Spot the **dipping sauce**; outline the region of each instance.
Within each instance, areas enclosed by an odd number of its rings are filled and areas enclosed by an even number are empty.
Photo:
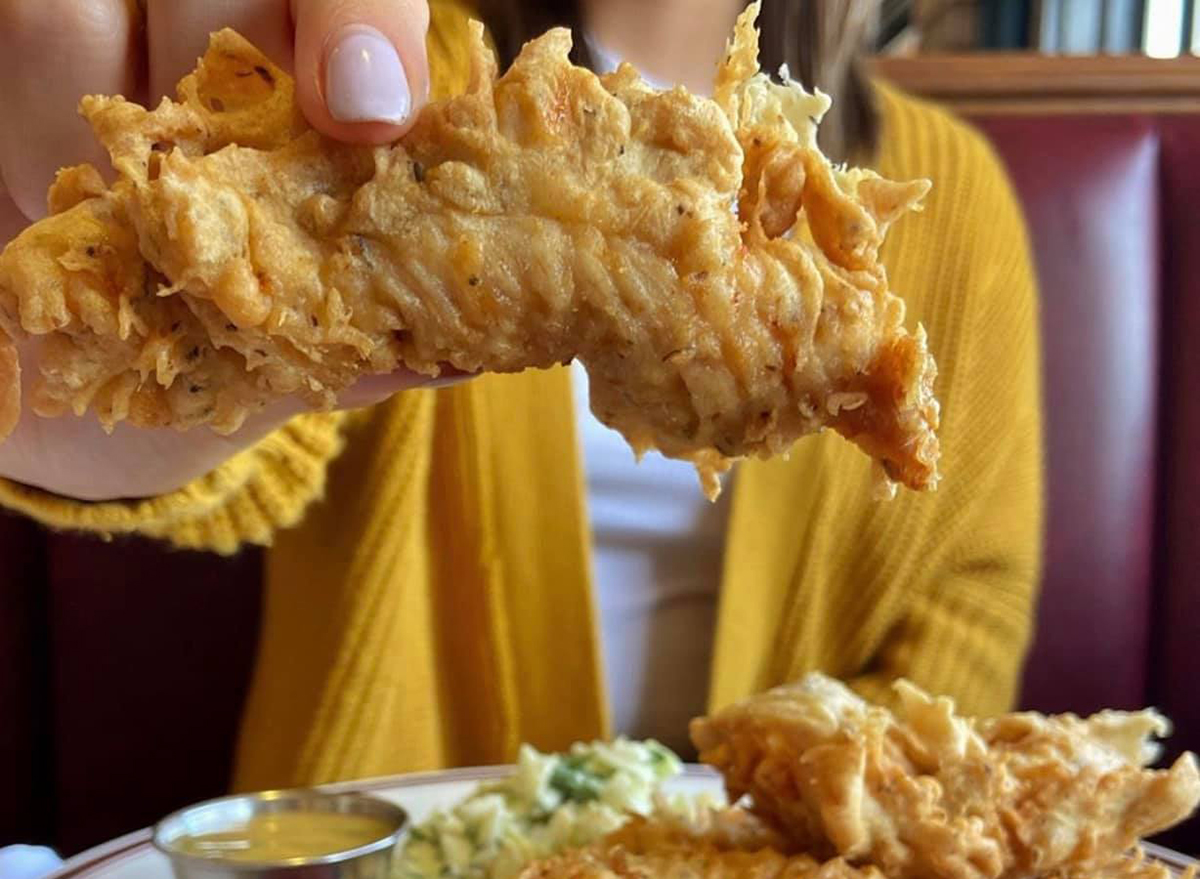
[[[391,834],[396,828],[385,820],[373,816],[327,812],[282,812],[256,815],[244,824],[226,830],[179,837],[171,845],[179,852],[195,856],[243,861],[276,861],[298,858],[318,857],[348,850],[377,841]]]

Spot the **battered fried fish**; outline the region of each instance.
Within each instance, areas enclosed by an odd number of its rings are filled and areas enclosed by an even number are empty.
[[[651,448],[697,464],[710,496],[733,458],[781,454],[800,436],[831,426],[877,459],[889,479],[922,490],[937,482],[935,368],[921,328],[905,331],[903,302],[889,291],[878,249],[891,222],[919,204],[928,182],[891,183],[866,170],[836,168],[817,150],[816,126],[829,100],[758,73],[755,5],[740,18],[710,101],[679,89],[656,93],[628,66],[602,78],[569,63],[570,33],[557,29],[530,43],[499,80],[479,26],[472,31],[472,75],[467,94],[427,106],[409,135],[391,146],[364,149],[334,143],[309,129],[294,104],[292,79],[231,30],[216,33],[197,69],[153,112],[118,98],[86,97],[81,107],[120,176],[110,189],[88,166],[62,171],[49,195],[53,215],[27,229],[0,255],[0,328],[10,337],[45,336],[32,408],[42,416],[93,410],[107,428],[119,421],[184,429],[204,424],[227,433],[272,399],[294,393],[322,407],[359,376],[404,367],[435,376],[445,363],[464,371],[514,372],[580,359],[590,372],[592,409],[640,452]],[[0,429],[10,428],[19,390],[14,350],[0,335]]]
[[[591,846],[566,852],[530,865],[522,873],[520,879],[885,879],[873,866],[859,870],[839,858],[820,862],[805,854],[785,854],[779,847],[782,841],[774,832],[740,809],[725,809],[707,815],[698,827],[686,827],[664,816],[653,819],[635,818],[618,830]]]
[[[1014,879],[1058,872],[1076,874],[1131,867],[1115,860],[1142,838],[1184,820],[1200,803],[1200,775],[1194,755],[1184,754],[1167,770],[1145,769],[1159,754],[1153,738],[1169,731],[1167,720],[1151,710],[1133,713],[1107,711],[1085,718],[1018,713],[981,721],[958,717],[949,698],[933,699],[908,682],[898,683],[898,713],[870,706],[840,683],[816,673],[795,684],[771,690],[692,723],[691,734],[703,760],[722,770],[731,799],[750,793],[753,810],[783,832],[791,844],[815,855],[877,865],[890,879]]]
[[[744,879],[886,879],[875,865],[853,866],[840,856],[823,861],[789,847],[785,839],[750,813],[736,807],[704,812],[696,822],[685,823],[666,812],[649,819],[637,817],[596,844],[535,862],[522,871],[520,879]],[[1062,871],[1046,874],[1054,879],[1174,879],[1170,870],[1164,863],[1146,858],[1140,849],[1084,871]],[[1189,869],[1182,879],[1195,879],[1195,869]]]

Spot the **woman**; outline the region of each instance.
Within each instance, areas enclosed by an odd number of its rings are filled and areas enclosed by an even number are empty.
[[[836,108],[822,131],[831,154],[871,163],[887,177],[934,179],[926,212],[898,224],[882,254],[894,287],[909,301],[909,321],[925,323],[940,370],[944,484],[936,494],[872,502],[868,461],[836,436],[804,440],[787,460],[740,463],[723,507],[705,507],[696,488],[680,490],[681,469],[660,460],[634,469],[629,454],[573,405],[569,370],[478,378],[451,388],[396,390],[414,382],[410,375],[356,388],[347,404],[377,403],[372,409],[330,414],[267,413],[233,439],[127,430],[103,440],[91,423],[24,418],[14,441],[0,447],[0,502],[57,527],[150,534],[183,546],[231,552],[246,542],[270,543],[263,641],[244,723],[236,782],[240,787],[266,787],[510,758],[521,740],[553,748],[612,730],[679,738],[686,716],[817,668],[847,679],[868,696],[884,700],[896,675],[955,696],[969,713],[999,712],[1013,702],[1037,583],[1040,524],[1040,430],[1034,285],[1019,211],[999,166],[979,137],[946,114],[861,77],[852,60],[866,39],[872,4],[839,0],[766,0],[763,13],[765,67],[782,63],[833,94]],[[426,70],[419,40],[424,3],[298,0],[291,4],[299,100],[311,122],[329,135],[367,143],[397,136],[430,82],[435,97],[464,87],[467,8],[431,1]],[[495,2],[482,9],[503,56],[552,23],[576,28],[578,59],[604,69],[624,57],[655,81],[703,89],[742,2],[738,0]],[[231,22],[281,59],[291,54],[288,14],[280,0],[225,5],[197,3],[149,4],[150,93],[177,79],[211,27]],[[0,100],[12,119],[63,111],[67,98],[36,105],[26,84],[49,54],[35,51],[44,1],[26,6],[21,55],[0,72]],[[126,42],[93,41],[111,56],[100,75],[56,86],[56,94],[137,89],[127,44],[138,40],[124,4],[109,0]],[[30,214],[59,146],[35,158],[10,136],[0,160],[16,204]]]

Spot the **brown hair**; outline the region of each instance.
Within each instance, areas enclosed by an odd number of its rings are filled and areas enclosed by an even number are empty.
[[[810,89],[817,87],[830,94],[835,102],[820,131],[822,146],[833,159],[868,161],[875,152],[879,134],[879,121],[872,90],[860,66],[860,56],[872,37],[877,0],[763,0],[760,17],[762,69],[774,73],[785,63],[792,75]],[[507,66],[526,41],[553,26],[569,26],[575,34],[573,61],[591,67],[586,45],[581,36],[582,15],[580,0],[479,0],[479,8],[497,45],[502,66]]]

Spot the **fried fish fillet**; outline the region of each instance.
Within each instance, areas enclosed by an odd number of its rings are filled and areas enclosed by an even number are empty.
[[[1145,769],[1159,754],[1152,737],[1168,732],[1168,722],[1158,713],[1105,711],[1086,718],[1018,713],[980,721],[957,716],[949,698],[931,698],[910,683],[898,682],[899,707],[896,713],[866,703],[840,683],[816,673],[795,684],[771,690],[692,723],[691,734],[703,760],[722,770],[731,800],[749,793],[755,810],[805,852],[877,865],[890,879],[1013,879],[1056,872],[1088,873],[1105,868],[1142,838],[1184,820],[1200,803],[1200,775],[1194,755],[1187,753],[1166,770]]]
[[[532,863],[522,873],[520,879],[886,879],[875,865],[854,866],[841,856],[822,861],[795,849],[782,836],[744,810],[736,807],[710,811],[695,821],[685,823],[665,812],[649,819],[637,817],[595,844]],[[1174,879],[1169,868],[1162,863],[1145,857],[1140,848],[1082,872],[1061,871],[1045,874],[1056,879]],[[1190,869],[1183,879],[1195,879],[1195,869]]]
[[[931,390],[936,371],[921,328],[905,330],[903,301],[891,292],[878,253],[889,224],[920,203],[927,181],[891,182],[865,170],[836,168],[816,148],[816,127],[829,99],[759,73],[754,5],[740,18],[710,100],[678,90],[655,92],[628,66],[601,78],[568,62],[570,32],[556,29],[531,42],[499,80],[479,25],[472,30],[470,89],[424,108],[411,132],[395,144],[370,149],[337,144],[310,130],[295,105],[292,79],[233,31],[216,32],[198,67],[153,111],[116,97],[86,97],[80,106],[119,174],[111,188],[88,166],[62,171],[48,197],[53,215],[29,227],[0,254],[0,426],[10,428],[19,389],[11,339],[45,336],[32,407],[41,416],[93,410],[107,428],[116,422],[232,431],[273,398],[294,394],[323,407],[360,375],[409,368],[433,376],[446,364],[465,371],[516,372],[580,359],[590,373],[591,405],[600,420],[621,432],[638,452],[651,449],[696,463],[710,496],[733,458],[781,454],[799,437],[831,426],[876,458],[889,480],[922,490],[936,485],[938,405]]]
[[[519,879],[885,879],[873,866],[858,870],[839,857],[822,863],[805,854],[787,854],[780,850],[782,839],[750,814],[736,808],[716,811],[701,822],[702,826],[687,827],[664,816],[653,819],[634,818],[618,830],[593,845],[535,862],[524,869]]]

